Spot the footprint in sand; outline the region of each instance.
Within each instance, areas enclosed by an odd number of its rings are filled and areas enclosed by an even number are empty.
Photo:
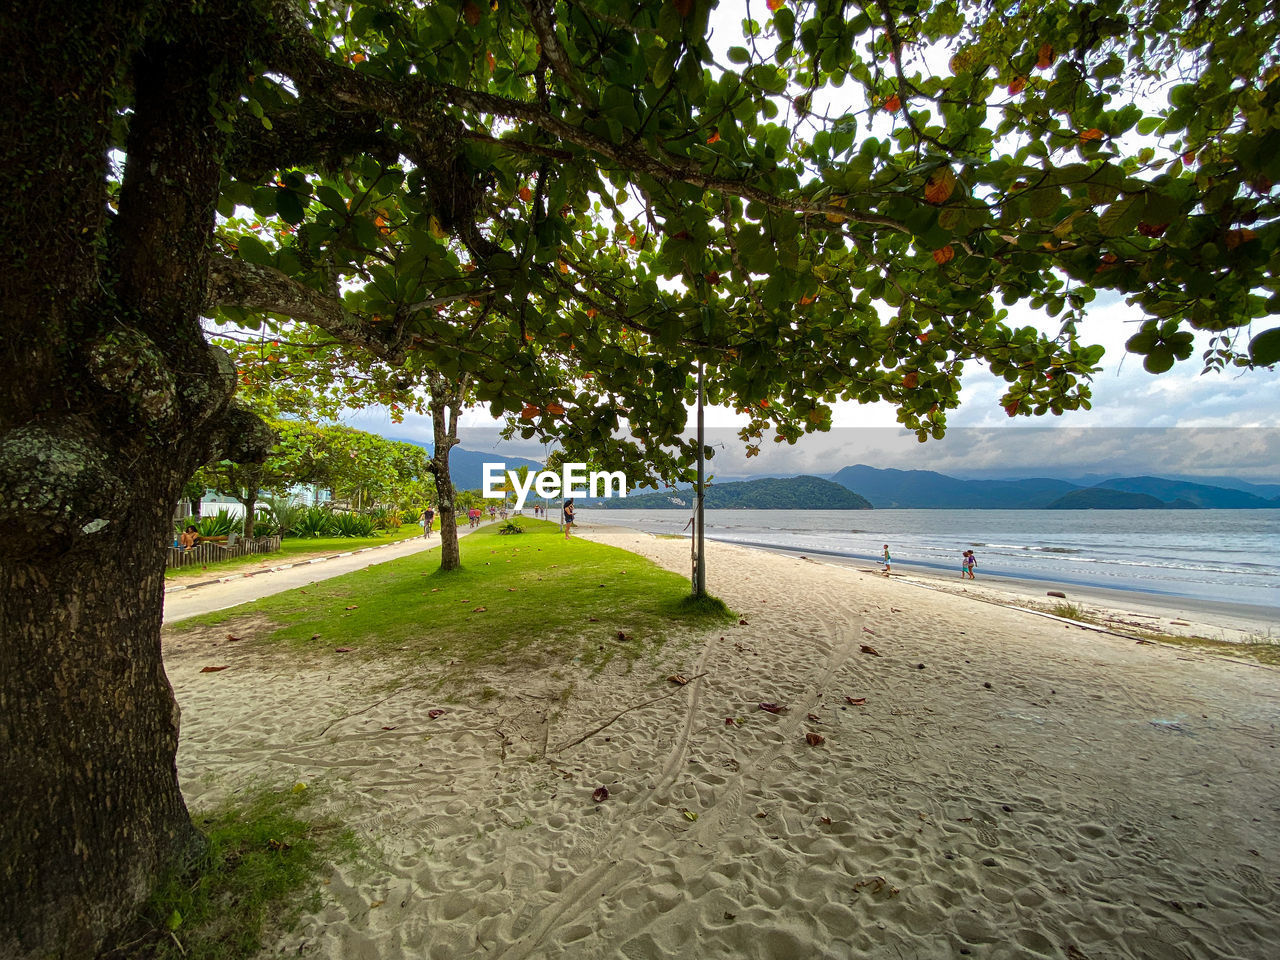
[[[1258,869],[1248,864],[1240,864],[1235,867],[1235,873],[1241,881],[1241,889],[1244,894],[1255,901],[1269,901],[1272,897],[1272,892],[1266,880]]]
[[[978,840],[984,845],[991,848],[996,847],[1000,845],[1000,840],[998,834],[990,827],[984,824],[979,824],[975,830]]]

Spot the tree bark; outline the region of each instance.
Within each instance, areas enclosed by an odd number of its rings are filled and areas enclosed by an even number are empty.
[[[194,11],[190,6],[115,2],[55,4],[32,1],[0,5],[0,32],[23,57],[24,108],[0,113],[0,317],[0,581],[0,937],[0,958],[87,958],[129,921],[163,869],[181,865],[203,842],[186,813],[175,768],[179,712],[163,669],[160,640],[165,546],[172,540],[172,517],[185,481],[209,458],[261,458],[271,439],[260,422],[228,407],[236,383],[229,357],[207,345],[199,325],[220,173],[220,141],[209,103],[233,95],[247,72],[248,4],[230,1]],[[117,96],[131,98],[127,163],[116,216],[108,216],[107,166]]]
[[[432,382],[429,408],[432,415],[434,447],[430,469],[436,484],[441,537],[441,571],[450,571],[460,568],[460,560],[454,490],[449,470],[449,453],[458,442],[457,433],[458,407],[449,401],[454,398],[441,379],[438,383]]]

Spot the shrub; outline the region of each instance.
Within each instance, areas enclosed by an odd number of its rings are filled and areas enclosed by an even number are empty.
[[[333,534],[342,537],[369,537],[375,534],[374,520],[366,515],[353,513],[336,513],[331,516]]]
[[[373,522],[375,529],[393,531],[399,528],[401,524],[401,519],[399,515],[393,508],[385,507],[378,507],[369,512],[369,516]]]
[[[333,531],[334,517],[327,509],[319,506],[312,506],[304,509],[300,512],[291,529],[294,536],[301,538],[314,538],[328,535]]]
[[[515,519],[509,519],[498,531],[500,535],[515,534],[520,534],[524,532],[523,526]]]
[[[288,536],[292,534],[299,518],[307,509],[299,502],[290,497],[265,497],[266,505],[259,513],[255,523],[255,532],[259,535],[273,535]]]
[[[240,534],[243,529],[243,523],[241,518],[232,516],[225,508],[219,510],[214,516],[202,516],[197,526],[198,532],[201,537],[225,537],[233,533]]]
[[[420,507],[419,509],[405,509],[400,511],[399,518],[401,524],[416,524],[420,522],[420,518],[423,511]]]

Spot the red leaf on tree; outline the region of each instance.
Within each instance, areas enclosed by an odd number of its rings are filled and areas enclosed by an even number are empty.
[[[954,191],[956,183],[956,176],[949,166],[943,166],[936,170],[930,176],[925,187],[924,196],[927,202],[938,205],[947,201]]]
[[[706,142],[709,144],[713,144],[717,142],[721,139],[718,129],[713,131],[711,135]]]
[[[480,8],[473,2],[468,2],[463,9],[463,15],[468,25],[473,27],[477,26],[480,20],[481,14]]]
[[[1053,64],[1055,57],[1054,48],[1049,44],[1045,43],[1038,50],[1036,66],[1037,69],[1047,69]]]
[[[526,186],[519,189],[519,196],[522,201],[527,202],[531,201],[532,194],[529,188]]]
[[[555,402],[546,404],[546,412],[553,415],[564,415],[566,409],[560,404]]]
[[[541,412],[539,407],[529,404],[525,404],[521,412],[521,418],[524,420],[531,420]]]
[[[913,389],[918,386],[918,374],[916,371],[912,371],[903,376],[903,381],[902,381],[904,388]]]
[[[1027,82],[1027,77],[1016,77],[1008,86],[1008,93],[1011,95],[1015,95],[1023,91]]]
[[[1095,140],[1100,140],[1104,134],[1099,128],[1090,128],[1080,133],[1079,138],[1082,143],[1086,143]]]
[[[769,10],[775,12],[785,5],[785,0],[766,0],[766,5]]]
[[[884,109],[890,112],[897,112],[901,107],[901,101],[898,95],[894,94],[887,99],[884,104]]]
[[[1020,406],[1019,401],[1015,400],[1005,405],[1004,410],[1009,417],[1012,417],[1016,415]]]
[[[952,260],[955,254],[954,248],[949,244],[939,249],[932,252],[932,256],[935,262],[940,266],[945,264]]]

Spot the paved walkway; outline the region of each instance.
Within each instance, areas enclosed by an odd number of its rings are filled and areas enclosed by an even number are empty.
[[[167,589],[164,601],[164,623],[173,623],[190,617],[212,612],[379,564],[440,547],[440,536],[436,531],[430,539],[414,537],[385,546],[373,547],[334,556],[301,561],[274,569],[251,571],[219,580]],[[468,534],[473,528],[459,526],[458,533],[460,539]]]

